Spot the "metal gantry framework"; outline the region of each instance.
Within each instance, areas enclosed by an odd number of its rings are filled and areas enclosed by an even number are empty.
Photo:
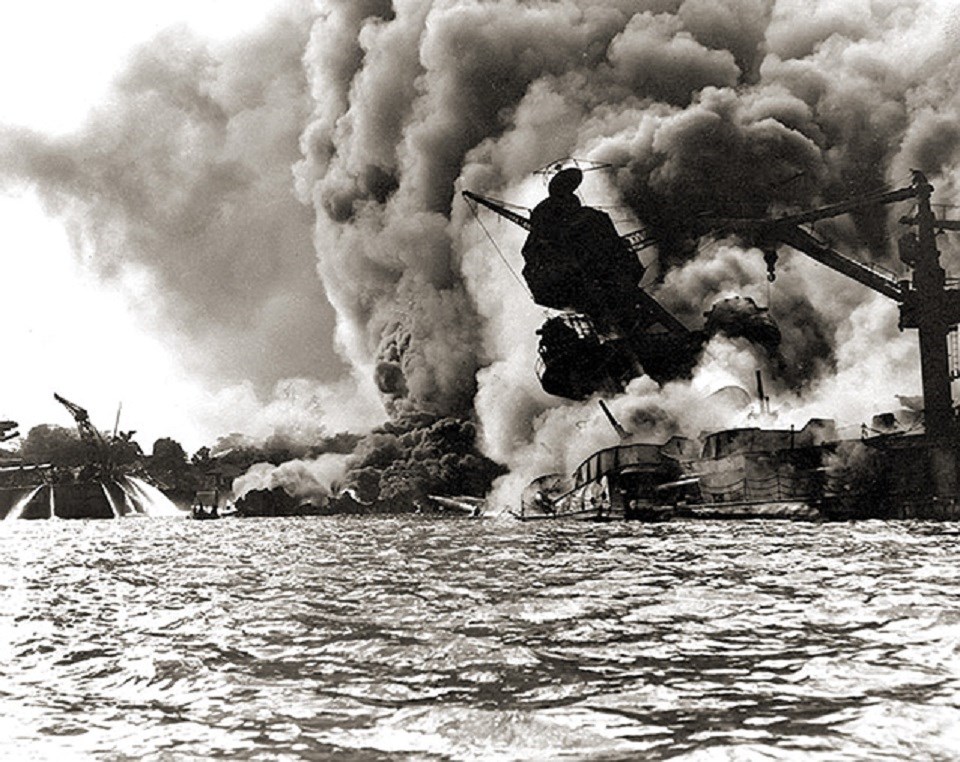
[[[781,217],[754,219],[722,218],[702,218],[698,221],[708,232],[736,234],[763,252],[772,281],[779,246],[787,245],[841,274],[897,302],[900,310],[900,328],[918,329],[925,432],[932,459],[932,470],[936,493],[941,497],[956,496],[958,492],[957,448],[960,443],[957,419],[952,402],[948,335],[960,322],[960,290],[948,286],[945,272],[940,263],[935,237],[940,230],[960,230],[960,222],[936,219],[930,201],[933,188],[921,172],[915,171],[909,187]],[[898,279],[892,274],[839,253],[800,227],[872,206],[914,200],[918,209],[914,216],[901,218],[900,222],[915,228],[901,236],[899,243],[900,259],[914,271],[911,280]]]
[[[957,432],[951,395],[947,340],[947,332],[960,322],[960,290],[947,287],[945,272],[940,264],[934,233],[939,229],[960,229],[960,224],[934,218],[930,202],[932,188],[922,173],[915,171],[912,186],[782,217],[754,219],[720,218],[700,218],[699,223],[714,233],[735,233],[764,252],[772,280],[778,247],[787,245],[839,273],[897,302],[900,308],[900,328],[917,328],[919,335],[926,432],[933,438],[951,437]],[[900,257],[913,271],[913,280],[903,280],[874,266],[840,254],[799,226],[835,217],[872,206],[911,200],[916,200],[917,214],[913,217],[903,217],[900,222],[917,227],[917,232],[907,232],[900,240]]]
[[[101,467],[107,470],[111,469],[111,449],[109,443],[90,421],[89,414],[86,409],[64,398],[58,394],[54,393],[55,400],[65,407],[73,417],[82,441],[92,448],[98,460]]]
[[[789,246],[833,270],[897,302],[900,310],[900,328],[918,329],[925,432],[935,462],[936,492],[942,496],[958,494],[957,449],[960,444],[960,433],[951,395],[951,371],[947,336],[960,322],[960,289],[948,284],[945,272],[940,263],[935,237],[938,231],[960,231],[960,221],[937,219],[933,212],[930,199],[933,189],[922,172],[914,171],[911,186],[854,199],[811,210],[769,218],[699,217],[691,222],[698,234],[737,235],[748,245],[760,249],[768,266],[769,278],[774,280],[779,247]],[[860,261],[838,252],[802,227],[863,209],[909,200],[916,202],[917,214],[900,218],[900,222],[915,229],[904,234],[899,241],[900,259],[913,270],[912,279],[902,279],[878,266]],[[527,217],[506,208],[499,202],[465,190],[464,196],[529,231],[532,225]],[[637,252],[656,242],[644,230],[638,230],[621,237],[631,251]],[[644,297],[662,312],[662,307],[642,291]]]
[[[65,407],[69,411],[77,426],[81,439],[95,445],[102,446],[106,446],[106,443],[99,431],[94,427],[90,421],[87,410],[55,393],[54,394],[55,400]]]

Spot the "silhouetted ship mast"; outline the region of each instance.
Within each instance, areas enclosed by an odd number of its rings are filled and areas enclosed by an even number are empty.
[[[631,379],[644,372],[658,380],[667,380],[689,371],[699,348],[699,340],[675,317],[638,286],[645,270],[636,253],[654,242],[641,231],[624,236],[618,234],[608,214],[581,204],[574,192],[582,180],[582,172],[574,167],[560,170],[549,183],[549,197],[534,208],[529,219],[491,199],[466,191],[462,194],[530,232],[522,251],[524,262],[522,274],[536,303],[562,312],[541,326],[539,377],[546,392],[579,400],[597,391],[617,392]]]
[[[532,210],[529,218],[505,207],[501,202],[464,190],[464,197],[491,210],[530,233],[522,249],[524,265],[521,271],[535,303],[561,312],[547,320],[540,329],[538,376],[546,392],[571,399],[583,399],[596,392],[619,393],[631,379],[644,373],[660,383],[689,375],[708,336],[721,330],[731,335],[747,335],[773,351],[780,343],[780,332],[765,310],[748,299],[740,300],[736,330],[724,322],[722,313],[710,312],[705,330],[691,330],[639,286],[645,271],[637,253],[657,242],[642,229],[620,236],[606,212],[583,205],[574,193],[582,180],[582,170],[572,167],[558,171],[549,183],[549,196]]]

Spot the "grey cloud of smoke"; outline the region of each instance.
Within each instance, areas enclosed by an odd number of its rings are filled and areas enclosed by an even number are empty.
[[[475,389],[475,373],[485,361],[476,308],[463,283],[448,216],[465,154],[486,137],[505,133],[508,112],[535,80],[549,73],[562,73],[573,59],[600,65],[607,44],[629,16],[614,4],[508,4],[395,2],[391,17],[379,6],[366,9],[372,14],[361,22],[352,3],[330,3],[316,24],[307,57],[319,103],[303,141],[306,158],[300,168],[301,192],[318,210],[316,237],[322,278],[341,319],[337,335],[355,363],[375,367],[378,381],[394,412],[418,408],[441,414],[469,414]],[[329,82],[328,63],[335,55],[342,30],[354,28],[363,57],[348,59],[355,66],[349,86]]]
[[[212,47],[185,28],[169,29],[134,52],[125,71],[115,81],[108,102],[93,109],[81,131],[60,138],[7,128],[0,135],[0,175],[4,184],[33,187],[47,207],[63,219],[89,266],[121,287],[130,273],[146,284],[139,311],[142,319],[167,338],[189,369],[221,384],[252,380],[259,394],[267,396],[277,381],[298,375],[332,381],[346,368],[333,349],[330,334],[334,316],[315,272],[312,211],[298,203],[290,169],[299,156],[299,135],[312,103],[301,61],[312,13],[306,3],[292,4],[255,35]]]
[[[610,162],[617,168],[608,187],[591,197],[601,203],[629,203],[638,219],[660,234],[658,298],[694,327],[698,313],[718,297],[739,292],[767,304],[765,274],[760,255],[730,241],[707,247],[689,237],[681,218],[701,212],[746,215],[815,206],[887,186],[906,186],[911,168],[924,170],[937,187],[938,201],[956,200],[957,157],[958,35],[940,31],[957,27],[957,11],[945,3],[875,4],[867,14],[859,3],[734,3],[752,21],[738,38],[737,27],[690,23],[706,10],[691,3],[674,4],[669,19],[647,14],[645,61],[657,61],[657,39],[674,35],[666,47],[700,56],[677,76],[662,75],[654,87],[635,76],[625,96],[616,55],[589,71],[573,63],[566,73],[549,72],[531,85],[512,114],[512,128],[478,146],[463,174],[470,187],[531,205],[537,200],[520,178],[557,155],[569,154]],[[783,251],[778,280],[770,291],[771,307],[783,333],[784,369],[766,367],[761,357],[743,367],[738,383],[749,388],[753,367],[775,377],[770,386],[788,410],[853,420],[893,401],[894,390],[919,387],[914,335],[897,333],[895,306],[798,255]],[[553,423],[570,433],[569,418],[585,415],[579,406],[546,401],[530,385],[514,387],[509,399],[527,423],[509,419],[482,383],[478,403],[491,451],[532,475],[560,462],[570,467],[569,453],[544,455],[564,438]],[[898,269],[891,244],[895,211],[868,209],[849,218],[818,225],[818,232],[844,251]],[[481,378],[524,374],[506,359],[496,359]],[[704,54],[719,42],[706,37],[708,28],[727,33],[723,44],[733,57]],[[493,278],[475,264],[478,297]],[[955,247],[946,237],[941,242],[945,262],[956,264]],[[860,371],[871,378],[869,394],[855,393]],[[731,59],[740,70],[734,85],[728,83]],[[665,398],[679,393],[669,388],[660,391]],[[567,120],[554,130],[550,121]]]
[[[325,0],[227,53],[189,44],[167,56],[177,36],[143,56],[121,82],[116,102],[93,118],[93,129],[67,142],[19,136],[18,157],[5,150],[7,171],[34,181],[96,247],[104,268],[132,261],[151,272],[175,298],[160,311],[200,325],[189,334],[203,347],[203,322],[250,330],[248,341],[268,345],[280,328],[296,339],[298,352],[279,342],[269,365],[274,374],[322,371],[330,313],[311,300],[321,287],[336,315],[335,344],[356,374],[375,381],[393,419],[416,415],[476,417],[486,452],[518,473],[568,464],[583,449],[576,423],[594,420],[595,410],[543,395],[533,372],[535,329],[542,318],[496,259],[457,194],[462,187],[533,206],[545,193],[530,172],[567,154],[611,163],[615,169],[584,184],[586,203],[626,204],[630,217],[660,235],[659,249],[644,254],[657,278],[652,292],[695,328],[712,300],[737,292],[767,302],[760,254],[732,240],[708,246],[692,237],[686,221],[700,212],[747,215],[807,207],[908,182],[911,167],[927,171],[941,201],[956,201],[960,147],[960,63],[956,10],[946,1],[887,2],[770,0],[499,1]],[[892,368],[890,384],[907,384],[912,337],[896,338],[896,309],[797,255],[786,255],[771,297],[789,370],[770,385],[799,411],[836,377],[854,378],[860,349]],[[727,374],[706,356],[693,381],[654,392],[643,378],[616,404],[634,421],[684,415],[707,390],[705,379],[738,384],[764,360],[737,342],[722,342],[711,350],[735,370]],[[841,249],[894,266],[891,212],[873,209],[817,228]],[[495,233],[515,265],[522,236],[499,228]],[[276,252],[270,265],[284,275],[270,279],[262,251]],[[206,304],[214,286],[230,298]],[[315,257],[319,279],[305,276]],[[851,315],[866,323],[850,331]],[[292,202],[293,182],[304,209]]]
[[[457,175],[481,191],[515,188],[527,172],[562,153],[584,152],[618,166],[612,195],[634,205],[636,216],[664,235],[661,269],[665,274],[695,255],[676,223],[676,212],[750,213],[827,201],[882,185],[906,123],[905,74],[883,67],[879,52],[904,19],[892,5],[863,20],[852,11],[817,7],[811,15],[788,3],[729,2],[724,10],[699,2],[605,5],[590,3],[397,3],[392,17],[377,15],[357,24],[357,15],[338,5],[321,23],[340,28],[350,16],[363,52],[349,85],[332,88],[348,97],[326,99],[307,133],[304,189],[318,209],[321,265],[345,322],[340,332],[357,357],[380,358],[380,387],[398,399],[437,400],[450,385],[443,368],[420,352],[442,340],[431,308],[412,314],[408,306],[440,292],[463,307],[455,312],[469,323],[477,317],[471,300],[460,298],[458,234],[445,226]],[[788,293],[798,322],[787,330],[804,339],[798,356],[820,351],[831,339],[831,315],[811,331],[799,325],[815,315],[808,294]],[[831,226],[849,238],[866,236],[879,256],[886,253],[886,215],[860,214],[855,227]],[[712,294],[689,277],[687,289],[662,287],[663,300],[698,310]],[[463,331],[445,319],[442,327],[484,365],[484,342],[477,331]],[[449,359],[469,374],[478,368],[449,346],[433,358]],[[733,287],[744,288],[756,274],[754,269]],[[847,62],[842,52],[862,48]],[[414,325],[428,341],[414,339]],[[448,399],[469,395],[469,386]]]

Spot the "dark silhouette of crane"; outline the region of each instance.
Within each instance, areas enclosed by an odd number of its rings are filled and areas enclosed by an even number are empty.
[[[940,263],[935,237],[937,231],[960,230],[960,222],[936,219],[929,202],[933,189],[921,172],[915,170],[909,187],[862,197],[804,212],[769,218],[698,218],[700,233],[733,234],[762,251],[768,268],[768,278],[774,280],[779,247],[788,246],[841,274],[897,302],[900,310],[899,328],[918,329],[925,432],[923,445],[930,453],[930,471],[938,497],[956,497],[958,492],[958,450],[960,429],[953,405],[950,385],[954,374],[951,370],[947,338],[960,322],[960,289],[947,286],[946,274]],[[899,241],[900,260],[914,271],[912,280],[900,280],[876,267],[837,252],[800,226],[874,206],[906,201],[916,201],[916,216],[901,218],[900,223],[917,228],[904,234]]]
[[[113,468],[112,457],[112,450],[110,444],[96,428],[91,424],[88,411],[84,408],[64,398],[58,394],[54,393],[55,400],[65,407],[70,413],[74,419],[82,442],[86,444],[92,453],[92,459],[94,463],[101,471],[102,476],[106,476],[112,473]]]

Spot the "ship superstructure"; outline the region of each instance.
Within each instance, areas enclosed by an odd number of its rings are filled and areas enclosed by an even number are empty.
[[[689,221],[694,236],[738,237],[746,248],[762,252],[772,282],[781,249],[788,247],[899,304],[901,329],[918,330],[922,395],[917,423],[909,434],[901,431],[865,432],[861,439],[846,442],[825,435],[820,423],[799,432],[762,429],[720,431],[706,438],[699,458],[680,458],[680,472],[672,475],[673,466],[645,469],[662,481],[658,489],[615,495],[608,487],[617,467],[596,480],[566,479],[551,475],[533,483],[523,499],[526,512],[561,516],[564,507],[591,491],[603,494],[607,515],[630,515],[631,500],[703,515],[728,515],[733,504],[763,505],[786,499],[803,502],[821,517],[916,515],[942,516],[960,512],[960,425],[951,394],[951,381],[959,376],[957,328],[960,323],[960,290],[942,268],[935,235],[944,231],[960,231],[960,222],[935,218],[931,205],[932,187],[922,173],[914,172],[909,186],[797,213],[756,217],[698,217]],[[477,194],[465,192],[465,197],[490,208],[531,232],[524,247],[524,274],[537,303],[563,311],[540,328],[541,382],[548,392],[579,399],[597,392],[622,390],[626,382],[642,372],[661,382],[690,370],[705,340],[723,321],[722,306],[708,314],[704,330],[688,330],[639,286],[644,268],[629,258],[654,241],[640,232],[619,237],[603,213],[581,206],[573,194],[581,176],[568,168],[555,176],[548,198],[534,209],[529,219]],[[899,258],[913,273],[908,279],[838,252],[807,228],[814,223],[857,211],[912,200],[916,211],[899,219],[908,228],[899,239]],[[775,346],[781,337],[774,323],[754,304],[757,319],[749,327],[753,340]],[[853,459],[872,463],[873,481],[881,486],[880,492],[851,476],[837,460],[849,459],[851,451],[859,451]],[[650,465],[659,460],[662,446],[621,443],[605,457],[617,461],[623,448],[646,453]],[[747,495],[751,479],[776,482],[778,496]],[[818,440],[798,448],[798,438]]]
[[[131,438],[135,431],[120,432],[115,424],[112,434],[104,435],[93,425],[85,408],[55,393],[54,399],[68,410],[75,423],[85,453],[71,465],[25,463],[20,460],[4,464],[0,471],[0,520],[33,519],[104,519],[143,515],[179,515],[179,511],[157,488],[144,478],[146,474],[135,464],[141,450]]]
[[[930,495],[940,500],[956,500],[960,494],[960,461],[960,428],[950,388],[957,369],[951,369],[948,335],[955,337],[960,317],[960,291],[955,282],[948,281],[941,263],[935,237],[938,231],[960,230],[960,223],[935,218],[931,205],[932,187],[922,173],[915,171],[910,186],[794,214],[761,218],[699,218],[700,231],[720,235],[736,235],[763,252],[770,279],[774,278],[779,249],[787,246],[813,259],[834,271],[895,301],[900,309],[900,329],[916,329],[918,333],[922,389],[923,433],[911,438],[910,448],[919,452],[916,465],[922,468],[930,487]],[[911,279],[901,279],[873,265],[856,260],[835,250],[803,227],[816,222],[865,209],[905,201],[914,201],[916,213],[901,217],[900,222],[909,228],[899,239],[899,259],[913,271]]]
[[[722,315],[707,320],[707,327],[690,329],[640,286],[646,269],[637,255],[656,241],[642,229],[620,236],[607,212],[583,204],[575,194],[584,174],[577,166],[558,170],[548,185],[548,196],[526,216],[508,208],[504,203],[466,190],[464,197],[497,213],[530,233],[522,249],[522,275],[536,304],[555,311],[540,327],[537,373],[546,392],[571,399],[584,399],[597,392],[614,393],[621,391],[630,380],[644,373],[660,383],[690,374],[707,338],[718,330],[737,335],[742,331],[763,333],[767,347],[775,352],[780,340],[779,332],[766,311],[751,300],[743,300],[735,325],[725,322]]]

